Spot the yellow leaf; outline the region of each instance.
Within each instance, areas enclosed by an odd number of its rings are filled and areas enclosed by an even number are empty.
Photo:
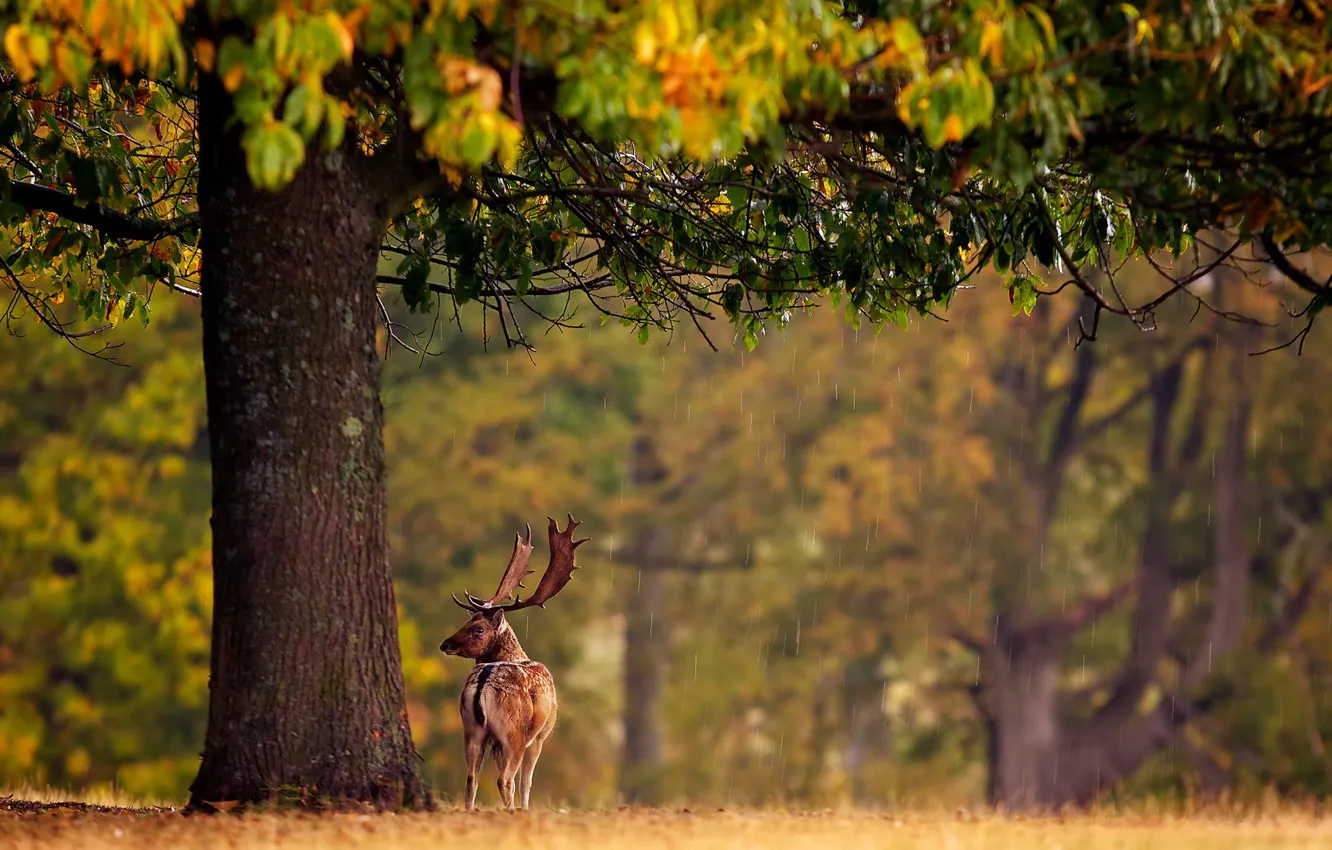
[[[354,49],[354,36],[346,22],[335,12],[329,11],[326,15],[326,19],[338,38],[344,58],[350,59]]]
[[[950,113],[944,121],[944,138],[945,142],[951,142],[960,141],[963,136],[963,126],[960,117],[955,114]]]
[[[979,53],[983,56],[989,56],[992,62],[996,65],[1002,64],[1003,41],[1002,26],[994,21],[988,21],[983,25],[980,41]]]
[[[231,67],[225,74],[223,78],[224,87],[230,92],[235,92],[243,81],[245,74],[243,66],[236,64]]]
[[[657,30],[662,45],[671,45],[676,43],[680,35],[680,23],[674,4],[669,2],[658,5]]]
[[[78,83],[74,61],[74,54],[66,42],[62,40],[56,43],[54,50],[54,63],[63,83]]]
[[[655,35],[645,23],[640,23],[635,32],[636,57],[639,62],[645,64],[650,64],[657,52],[657,43]]]
[[[196,42],[195,49],[195,56],[200,69],[207,73],[211,73],[214,67],[216,56],[216,47],[212,42],[206,39],[200,39]]]
[[[4,41],[5,50],[16,72],[25,82],[31,80],[35,73],[35,69],[25,47],[24,31],[20,24],[15,23],[10,25],[5,32]]]
[[[1152,28],[1146,20],[1140,19],[1136,22],[1135,33],[1133,42],[1135,45],[1140,44],[1145,40],[1151,38],[1153,34]]]

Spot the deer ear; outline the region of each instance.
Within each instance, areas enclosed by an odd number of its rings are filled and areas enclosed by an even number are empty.
[[[492,611],[487,613],[487,617],[494,628],[499,629],[505,624],[505,618],[503,609],[496,608]]]

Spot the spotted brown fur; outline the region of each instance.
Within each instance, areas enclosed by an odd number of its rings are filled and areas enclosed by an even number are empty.
[[[495,595],[484,601],[465,593],[466,601],[453,600],[473,614],[462,627],[439,646],[443,653],[473,659],[477,662],[462,689],[459,706],[463,724],[467,772],[465,806],[474,809],[478,774],[488,748],[499,772],[498,787],[503,805],[512,811],[521,799],[521,808],[528,809],[533,772],[545,741],[554,729],[558,707],[554,681],[547,667],[527,657],[504,613],[535,605],[542,607],[567,584],[576,568],[573,550],[587,539],[575,541],[571,537],[578,524],[570,515],[566,531],[560,532],[554,520],[549,520],[550,563],[532,595],[526,601],[513,597],[524,578],[532,549],[530,526],[525,541],[518,535],[511,559]],[[496,604],[510,597],[515,599],[509,606]]]

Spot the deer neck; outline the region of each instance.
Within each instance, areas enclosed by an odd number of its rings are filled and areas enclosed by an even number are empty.
[[[476,659],[478,664],[490,663],[506,661],[523,661],[529,659],[510,626],[506,621],[498,632],[488,651]]]

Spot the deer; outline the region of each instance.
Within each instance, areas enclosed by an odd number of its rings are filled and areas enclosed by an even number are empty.
[[[483,601],[464,590],[465,602],[450,594],[456,604],[472,614],[462,627],[440,644],[441,653],[476,660],[462,690],[460,701],[466,771],[465,811],[475,810],[477,778],[488,748],[499,772],[498,787],[503,807],[514,812],[518,798],[522,809],[528,810],[533,774],[545,742],[555,727],[557,711],[556,689],[552,675],[544,665],[527,657],[505,615],[532,606],[542,608],[568,584],[575,569],[575,549],[592,538],[572,539],[579,524],[569,513],[567,527],[561,532],[555,520],[548,517],[549,563],[533,593],[526,600],[516,596],[524,578],[534,572],[527,567],[533,550],[531,525],[526,524],[526,538],[516,532],[513,551],[496,593]]]

